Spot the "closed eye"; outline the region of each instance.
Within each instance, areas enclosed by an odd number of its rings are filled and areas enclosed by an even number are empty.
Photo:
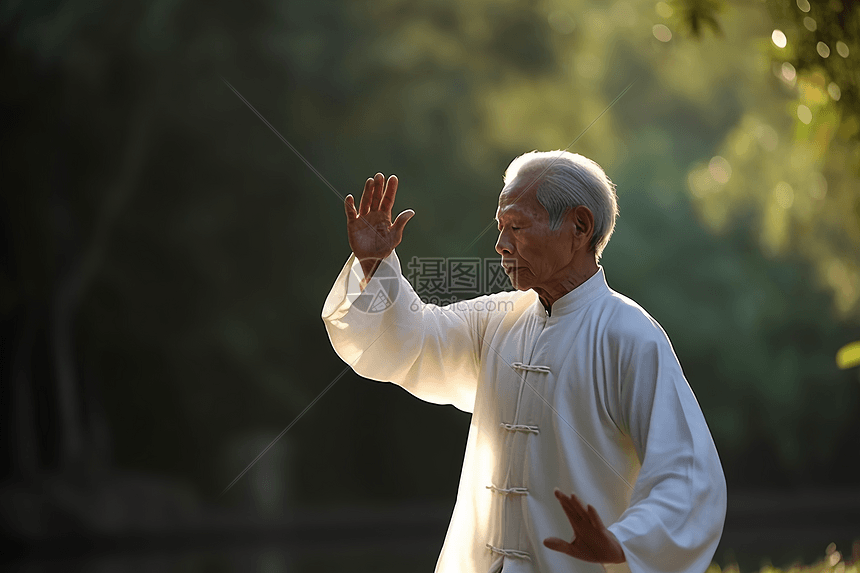
[[[496,218],[494,221],[500,233],[502,230],[502,225],[500,221]],[[523,229],[521,228],[523,227],[514,226],[510,226],[511,230],[516,231]]]

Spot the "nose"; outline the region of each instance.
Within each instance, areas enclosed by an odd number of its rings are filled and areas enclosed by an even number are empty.
[[[495,246],[495,249],[497,253],[503,256],[513,254],[513,248],[508,236],[508,232],[502,231],[500,234]]]

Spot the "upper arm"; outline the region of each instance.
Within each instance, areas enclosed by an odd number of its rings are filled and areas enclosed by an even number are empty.
[[[619,429],[630,437],[640,461],[644,460],[652,431],[669,431],[675,438],[682,441],[689,432],[674,422],[681,422],[687,408],[683,405],[692,395],[677,358],[665,333],[653,319],[638,308],[622,308],[615,318],[609,332],[611,359],[608,369],[614,385],[610,390],[609,412]]]

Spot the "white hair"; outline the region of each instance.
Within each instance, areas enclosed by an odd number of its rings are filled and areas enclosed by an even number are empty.
[[[536,194],[536,198],[546,210],[549,216],[550,228],[555,231],[560,228],[565,214],[569,209],[581,206],[587,207],[594,215],[594,230],[590,245],[599,259],[613,232],[618,211],[616,187],[597,163],[581,155],[565,151],[556,150],[547,152],[532,151],[515,158],[508,167],[504,175],[505,186],[517,178],[519,174],[527,172],[538,176]]]

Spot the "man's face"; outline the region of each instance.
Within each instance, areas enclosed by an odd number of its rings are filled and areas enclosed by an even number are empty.
[[[550,230],[548,213],[536,198],[536,185],[531,185],[535,178],[534,174],[521,173],[501,191],[496,217],[500,234],[495,249],[502,257],[502,263],[514,287],[519,290],[527,290],[533,288],[540,293],[558,282],[572,263],[574,252],[568,236],[570,223],[566,219],[558,231]]]

